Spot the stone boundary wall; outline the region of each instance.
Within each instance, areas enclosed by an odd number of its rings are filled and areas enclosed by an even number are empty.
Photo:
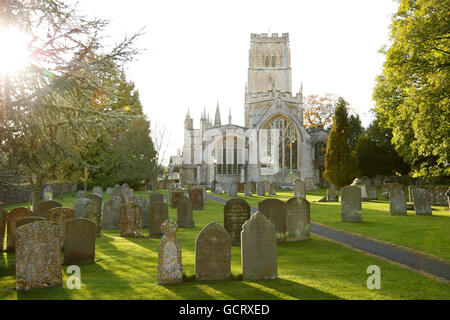
[[[17,185],[15,189],[9,190],[0,190],[0,202],[2,202],[6,205],[27,202],[31,201],[31,197],[32,193],[29,184],[24,184],[22,185]],[[53,194],[56,195],[75,192],[77,191],[77,184],[73,183],[67,183],[51,182],[43,185],[41,191],[41,198],[43,195],[43,191],[46,186],[50,186],[54,192]]]

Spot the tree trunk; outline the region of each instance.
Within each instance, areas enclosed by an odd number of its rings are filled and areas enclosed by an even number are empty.
[[[41,176],[37,176],[35,182],[32,181],[31,184],[33,195],[33,212],[37,212],[37,207],[38,205],[41,201],[41,191],[43,183],[43,180]]]

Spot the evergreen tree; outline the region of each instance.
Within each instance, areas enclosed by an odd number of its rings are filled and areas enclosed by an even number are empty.
[[[348,143],[350,134],[349,131],[348,115],[346,106],[346,102],[343,98],[339,98],[335,110],[332,127],[328,138],[326,154],[325,155],[325,168],[324,177],[339,188],[341,188],[351,183],[353,179],[357,176],[357,169],[355,160],[352,154]]]
[[[355,147],[355,144],[358,138],[364,131],[359,115],[353,116],[355,115],[350,115],[349,120],[349,145],[351,150],[353,151]]]

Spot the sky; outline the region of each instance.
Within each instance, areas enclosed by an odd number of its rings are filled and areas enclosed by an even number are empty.
[[[168,148],[165,154],[165,164],[182,147],[184,135],[183,126],[187,109],[194,120],[194,127],[199,128],[200,116],[204,109],[213,119],[217,101],[221,109],[222,124],[227,121],[230,109],[233,124],[244,125],[244,98],[251,33],[289,33],[292,75],[292,90],[295,95],[303,82],[304,95],[334,93],[344,97],[361,117],[363,126],[367,127],[373,118],[369,110],[374,107],[372,94],[376,76],[380,74],[384,57],[377,51],[388,43],[391,18],[398,8],[398,3],[392,0],[279,0],[275,1],[257,0],[198,1],[108,0],[80,0],[78,7],[82,13],[111,21],[107,31],[110,42],[118,42],[126,35],[130,35],[144,28],[145,33],[136,43],[139,48],[144,50],[126,69],[128,79],[134,82],[139,92],[145,114],[154,127],[166,127],[167,133],[165,137]]]

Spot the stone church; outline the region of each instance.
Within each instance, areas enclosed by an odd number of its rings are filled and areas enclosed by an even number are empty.
[[[231,113],[226,124],[222,122],[219,104],[217,103],[214,122],[204,110],[201,116],[199,129],[194,129],[193,120],[188,112],[184,121],[185,134],[180,167],[180,181],[183,186],[193,185],[211,186],[214,180],[218,183],[274,181],[282,186],[292,184],[293,180],[299,178],[305,182],[307,189],[313,189],[321,183],[324,169],[324,154],[329,133],[321,128],[305,129],[303,125],[303,91],[302,87],[294,96],[292,92],[292,81],[291,58],[288,33],[268,35],[270,34],[251,34],[249,56],[248,81],[245,90],[245,102],[244,106],[245,126],[231,124]]]

